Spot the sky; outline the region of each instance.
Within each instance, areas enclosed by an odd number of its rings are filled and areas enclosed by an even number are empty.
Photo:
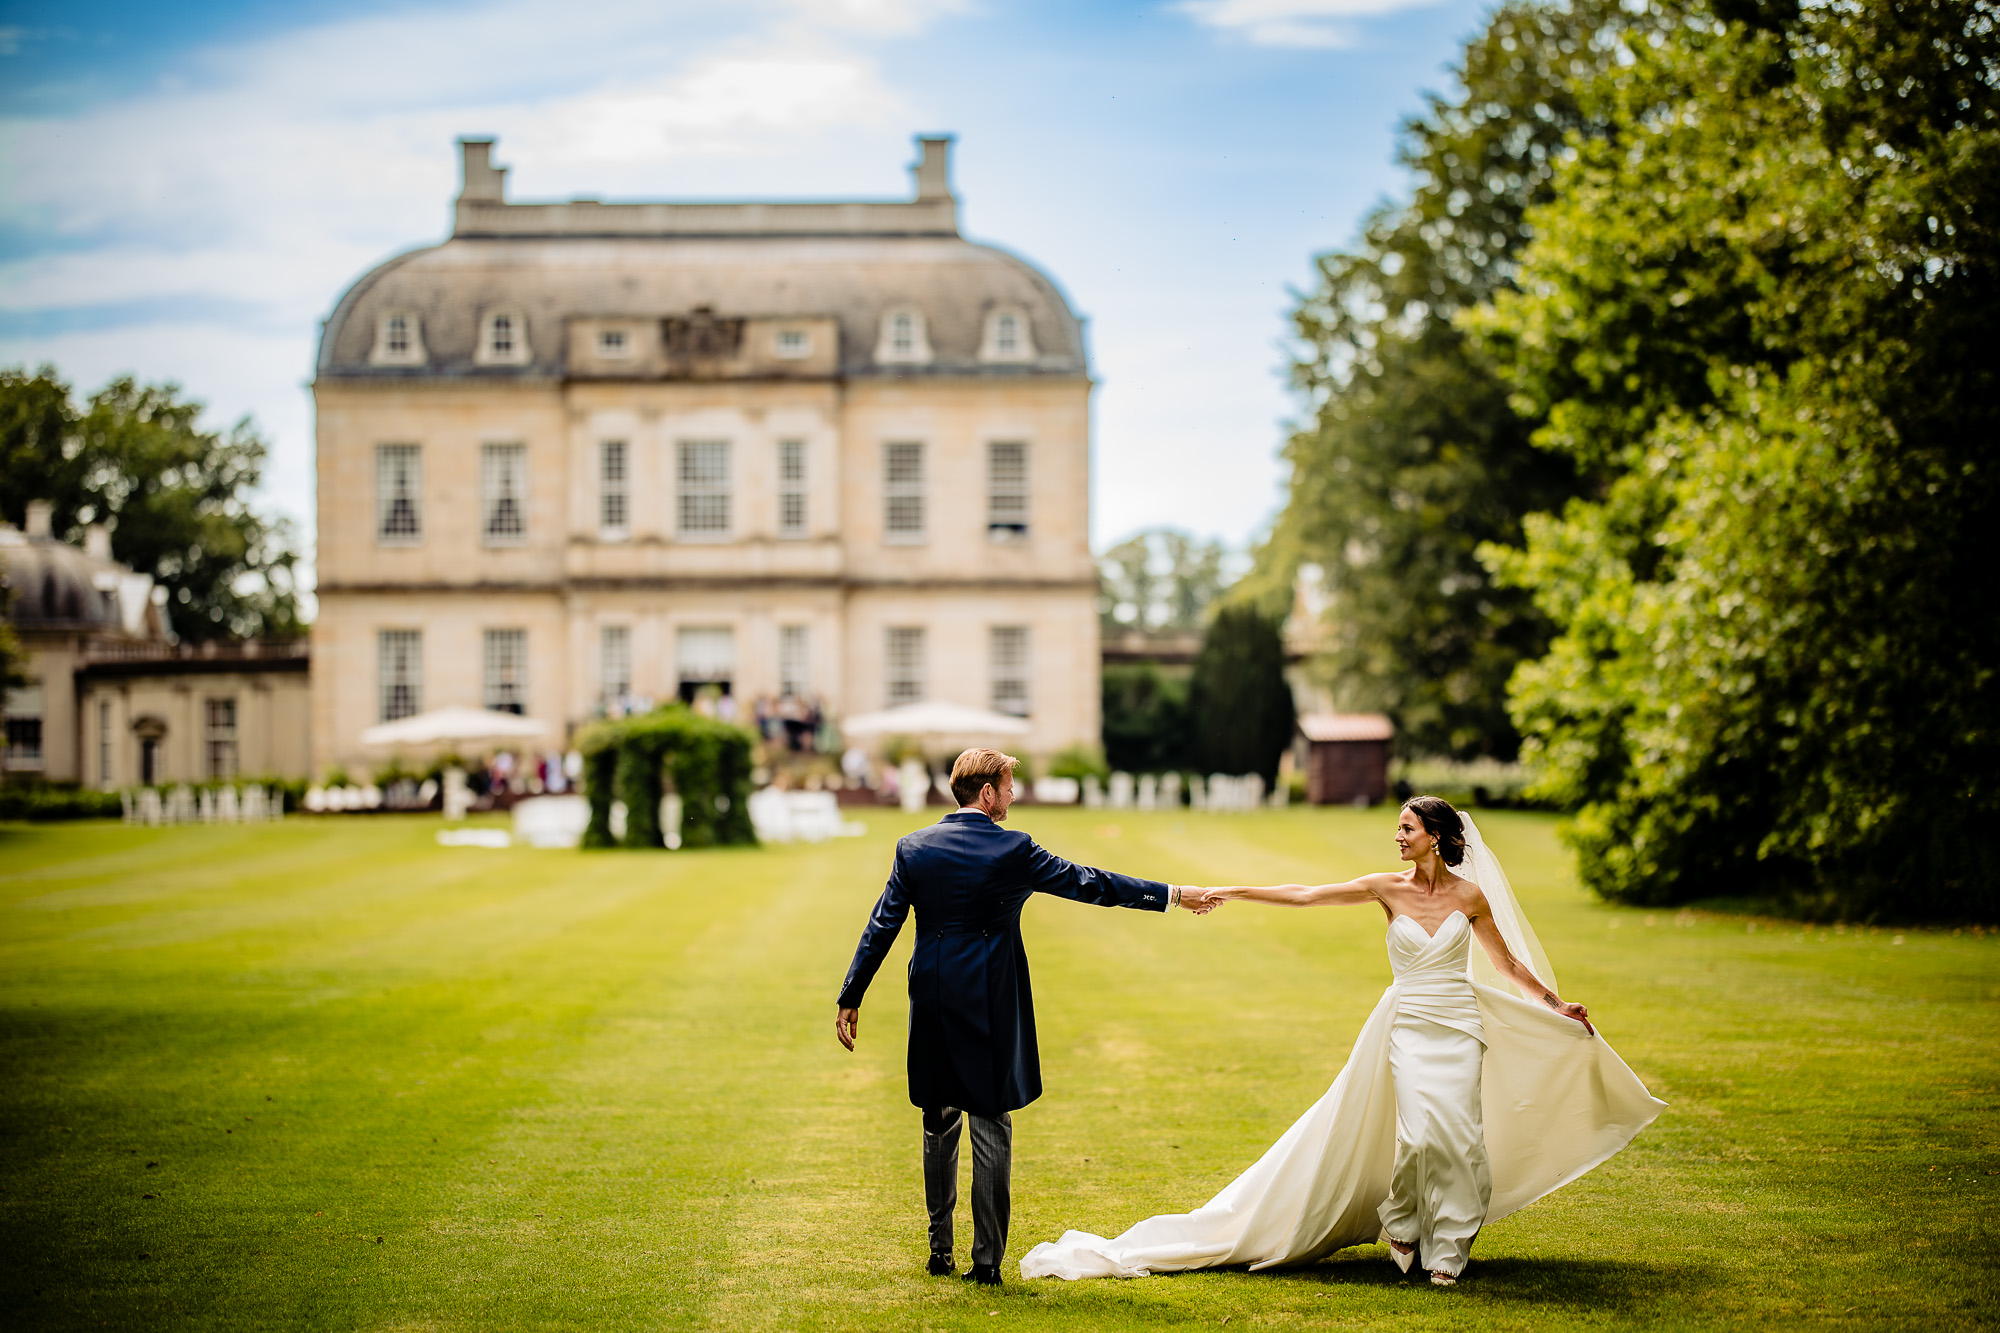
[[[320,323],[351,281],[390,255],[444,239],[458,182],[457,136],[495,134],[511,199],[907,198],[914,134],[951,132],[963,232],[1030,258],[1052,276],[1087,323],[1096,389],[1093,540],[1099,550],[1144,527],[1174,526],[1244,549],[1283,503],[1282,443],[1299,405],[1287,385],[1289,306],[1313,280],[1312,255],[1351,243],[1367,213],[1408,188],[1394,157],[1398,124],[1452,84],[1451,67],[1486,7],[1471,0],[742,0],[465,0],[441,4],[0,0],[0,365],[53,365],[83,393],[122,373],[179,382],[218,427],[250,414],[273,444],[262,500],[311,539],[313,497],[310,381]]]

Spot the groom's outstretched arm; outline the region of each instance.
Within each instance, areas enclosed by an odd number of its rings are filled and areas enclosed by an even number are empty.
[[[1033,890],[1097,905],[1166,912],[1172,904],[1174,895],[1168,884],[1075,864],[1053,854],[1031,840],[1026,844],[1027,878]]]
[[[838,1007],[843,1010],[858,1010],[867,989],[897,938],[909,914],[910,900],[905,878],[902,852],[899,844],[888,880],[864,928],[838,999]]]

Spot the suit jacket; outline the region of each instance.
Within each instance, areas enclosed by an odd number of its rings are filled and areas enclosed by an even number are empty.
[[[910,1011],[908,1065],[910,1101],[921,1108],[951,1106],[989,1118],[1031,1104],[1042,1091],[1028,964],[1019,928],[1021,910],[1035,891],[1100,905],[1166,912],[1170,895],[1166,884],[1072,864],[1042,849],[1025,833],[1005,829],[982,813],[957,811],[899,841],[890,878],[861,936],[839,999],[841,1007],[857,1007],[913,907],[917,917],[917,939],[909,970]]]

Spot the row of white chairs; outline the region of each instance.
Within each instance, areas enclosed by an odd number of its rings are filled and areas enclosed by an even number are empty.
[[[151,787],[120,790],[123,821],[128,825],[155,826],[195,823],[247,823],[275,821],[283,818],[283,799],[281,790],[250,783],[240,786],[198,790],[182,784],[164,790]]]

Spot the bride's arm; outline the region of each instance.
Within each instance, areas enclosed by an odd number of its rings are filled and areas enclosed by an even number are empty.
[[[1495,967],[1500,973],[1554,1012],[1579,1022],[1594,1036],[1594,1029],[1588,1020],[1588,1008],[1580,1003],[1566,1003],[1538,979],[1526,965],[1513,956],[1482,899],[1473,920],[1474,933]]]
[[[1285,884],[1266,886],[1233,886],[1211,887],[1203,890],[1204,908],[1234,900],[1260,902],[1276,905],[1299,907],[1322,905],[1356,905],[1376,901],[1378,896],[1373,882],[1383,876],[1369,875],[1351,881],[1318,885]]]

